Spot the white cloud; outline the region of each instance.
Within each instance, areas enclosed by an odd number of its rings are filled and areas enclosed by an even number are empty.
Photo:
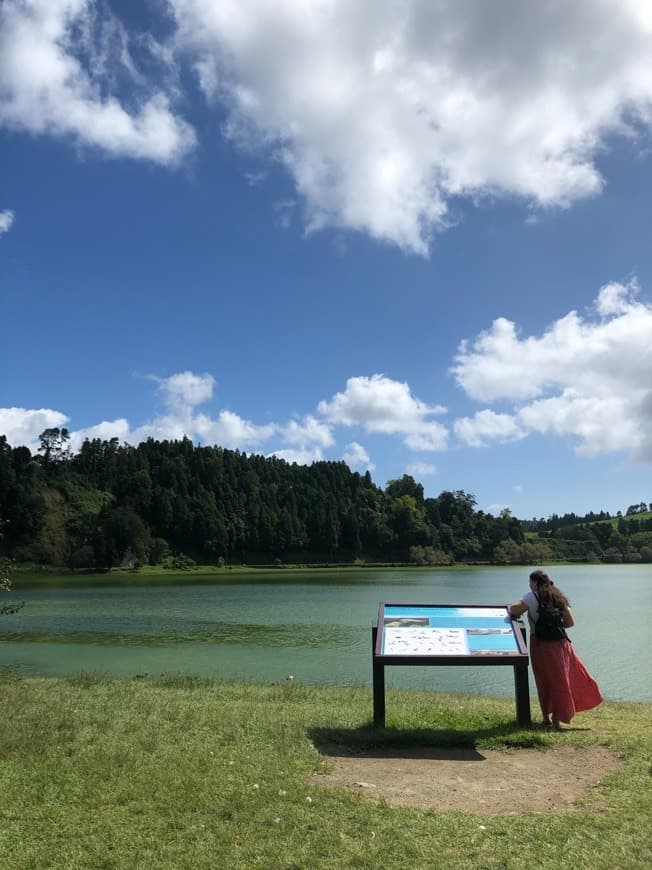
[[[583,316],[573,311],[556,321],[539,336],[520,337],[513,323],[501,317],[474,341],[461,343],[453,371],[458,383],[472,399],[484,401],[509,400],[516,403],[513,414],[497,414],[488,410],[481,411],[472,419],[457,420],[454,428],[460,438],[468,444],[476,445],[492,439],[509,440],[530,431],[574,439],[579,452],[591,455],[614,451],[631,451],[637,459],[652,461],[652,305],[637,301],[638,286],[632,282],[628,285],[610,284],[602,288],[591,310]],[[590,315],[597,311],[598,320]]]
[[[360,426],[368,433],[401,434],[406,445],[415,450],[441,450],[446,448],[448,432],[445,426],[428,418],[433,415],[442,413],[446,410],[440,406],[429,406],[412,395],[409,385],[386,377],[381,374],[375,374],[370,377],[363,376],[348,378],[344,392],[336,393],[330,401],[322,400],[318,406],[318,412],[334,425]]]
[[[369,456],[364,446],[355,441],[346,445],[342,458],[351,469],[360,468],[371,471],[375,470],[375,465],[371,461]]]
[[[429,463],[422,462],[418,462],[407,465],[406,473],[417,478],[430,476],[434,476],[437,470],[435,466]]]
[[[274,203],[273,207],[277,225],[286,231],[290,227],[296,207],[296,201],[289,199],[291,200],[281,200]]]
[[[639,403],[631,397],[613,395],[609,396],[583,395],[574,389],[567,389],[559,396],[538,400],[519,410],[517,419],[532,431],[563,436],[571,436],[578,439],[578,452],[590,455],[642,447],[646,439],[644,426],[652,424],[652,417],[645,421],[640,413]]]
[[[291,464],[310,465],[323,459],[323,455],[321,450],[317,448],[310,450],[292,449],[291,448],[274,451],[268,456],[273,456],[282,459]]]
[[[258,425],[241,417],[237,414],[228,410],[221,410],[216,419],[212,419],[206,415],[201,414],[191,419],[192,432],[205,444],[215,444],[232,449],[238,448],[247,449],[258,447],[274,435],[278,427],[274,424]]]
[[[626,312],[631,298],[639,292],[638,283],[634,280],[627,285],[616,282],[605,285],[601,288],[595,304],[595,308],[599,315],[604,318],[608,318],[609,316]]]
[[[510,505],[501,503],[494,503],[489,505],[484,509],[486,513],[498,516],[506,510],[511,510]]]
[[[634,148],[638,132],[652,127],[652,28],[647,0],[573,0],[533,4],[502,0],[484,4],[471,0],[293,0],[161,0],[158,8],[172,32],[164,43],[147,34],[129,32],[107,4],[89,0],[5,0],[0,6],[0,126],[63,137],[113,154],[177,165],[196,143],[194,130],[174,110],[184,81],[177,64],[184,60],[209,104],[228,114],[223,130],[233,143],[284,165],[300,198],[308,232],[327,227],[354,229],[412,252],[427,254],[432,234],[450,225],[449,204],[453,198],[518,197],[530,219],[536,220],[536,209],[567,206],[580,198],[600,193],[604,183],[594,159],[614,134],[629,136]],[[282,223],[291,219],[285,208],[277,216]]]
[[[112,155],[149,159],[164,164],[175,164],[194,146],[195,136],[189,125],[172,112],[169,97],[163,90],[150,86],[138,72],[129,51],[129,35],[105,4],[98,4],[89,0],[5,0],[0,9],[0,125],[40,134],[69,137],[81,144],[97,147]],[[166,75],[161,66],[170,62],[164,49],[149,36],[138,40],[140,52],[148,48],[148,62],[159,64],[159,74]],[[128,94],[120,99],[121,84]]]
[[[506,442],[523,439],[527,433],[521,428],[513,417],[507,414],[498,414],[488,409],[475,413],[473,418],[464,417],[456,420],[453,427],[456,435],[461,442],[472,447],[480,447],[487,446],[491,441]]]
[[[45,429],[65,426],[68,421],[67,416],[55,410],[49,409],[28,409],[14,407],[10,408],[0,408],[0,434],[6,435],[8,443],[13,446],[28,446],[32,452],[36,452],[39,446],[38,437]]]
[[[319,447],[332,447],[335,442],[331,428],[311,415],[307,415],[301,422],[293,420],[278,430],[287,444],[302,448],[310,446]]]
[[[216,379],[211,374],[196,375],[188,370],[163,379],[155,376],[149,376],[159,384],[159,390],[164,396],[166,403],[173,408],[187,407],[191,408],[204,403],[212,397]]]
[[[200,86],[212,100],[217,92],[230,113],[226,133],[238,144],[265,150],[287,168],[304,203],[309,231],[328,226],[353,228],[417,253],[426,253],[432,232],[446,226],[449,199],[458,196],[507,195],[522,198],[528,207],[566,206],[579,198],[599,193],[604,183],[593,159],[612,133],[632,135],[638,125],[648,128],[652,120],[652,27],[647,0],[585,0],[521,3],[511,0],[483,3],[471,0],[303,0],[219,0],[169,0],[178,24],[178,45],[194,61],[198,57]]]
[[[0,211],[0,236],[10,230],[14,222],[15,218],[14,212],[10,210]]]
[[[101,439],[102,440],[110,440],[117,437],[120,443],[129,442],[131,438],[129,423],[124,417],[113,421],[104,421],[98,424],[72,432],[70,438],[70,445],[73,451],[79,450],[85,440]]]
[[[119,441],[135,445],[151,437],[158,440],[189,438],[194,441],[211,445],[216,444],[229,449],[257,449],[274,439],[280,444],[276,454],[292,461],[308,463],[322,458],[322,448],[332,447],[335,442],[330,426],[309,414],[300,421],[292,420],[283,425],[277,423],[257,424],[230,410],[222,409],[214,416],[198,411],[198,407],[213,397],[215,378],[209,374],[198,375],[190,371],[184,371],[163,379],[150,374],[149,379],[156,382],[165,402],[166,411],[133,428],[126,418],[106,421],[71,432],[71,447],[77,451],[85,439],[118,437]],[[47,427],[60,426],[68,422],[68,417],[56,411],[46,410],[0,409],[0,433],[6,433],[11,445],[25,444],[33,450],[37,445],[36,436]]]

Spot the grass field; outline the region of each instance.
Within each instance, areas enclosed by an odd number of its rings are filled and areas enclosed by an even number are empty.
[[[579,718],[584,728],[557,735],[518,728],[513,721],[513,701],[488,697],[388,691],[388,728],[377,732],[369,726],[371,702],[369,689],[223,683],[171,676],[156,680],[111,681],[93,673],[63,680],[0,678],[0,868],[23,868],[307,868],[523,868],[643,868],[652,865],[650,822],[652,815],[652,705],[607,704]],[[354,746],[413,744],[503,749],[536,746],[544,753],[559,745],[610,745],[625,761],[624,769],[607,777],[571,811],[496,816],[393,808],[343,789],[325,789],[309,785],[309,775],[325,765],[317,747],[323,739]]]

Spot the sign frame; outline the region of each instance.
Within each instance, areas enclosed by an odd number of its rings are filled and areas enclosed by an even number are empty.
[[[395,602],[381,602],[379,606],[378,619],[372,626],[372,657],[374,726],[385,727],[385,666],[512,666],[514,671],[516,710],[518,725],[531,726],[531,718],[528,673],[529,657],[525,640],[525,633],[521,622],[510,614],[508,604],[470,604]],[[493,610],[504,613],[504,625],[512,630],[500,632],[514,637],[514,650],[480,650],[449,654],[433,653],[397,654],[385,654],[386,629],[386,608],[402,608],[426,611],[431,610],[449,610],[453,620],[461,617],[452,615],[453,610],[464,610],[467,621],[474,618],[473,610],[477,610],[479,619],[482,611]],[[469,632],[467,627],[463,629],[455,628],[456,635],[449,629],[452,650],[460,643],[460,631]],[[472,634],[484,631],[471,629]],[[487,629],[488,635],[495,632]]]

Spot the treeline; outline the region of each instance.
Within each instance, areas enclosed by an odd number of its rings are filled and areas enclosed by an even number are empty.
[[[552,531],[539,533],[536,539],[548,546],[552,557],[570,561],[620,563],[652,562],[652,515],[643,517],[632,513],[611,522],[601,522],[562,527]]]
[[[0,555],[20,561],[84,570],[107,570],[116,566],[160,565],[178,569],[195,564],[259,564],[373,562],[410,562],[423,565],[446,565],[455,563],[542,564],[553,561],[596,562],[652,562],[652,518],[644,501],[629,507],[624,518],[619,511],[614,519],[605,511],[578,517],[574,513],[521,523],[506,510],[498,517],[477,510],[474,496],[463,491],[443,492],[435,498],[425,498],[423,487],[409,475],[389,482],[384,490],[374,484],[369,473],[352,472],[344,462],[318,462],[308,467],[216,447],[197,447],[190,440],[164,441],[148,440],[135,447],[113,440],[87,440],[75,455],[68,448],[68,431],[56,428],[43,431],[36,456],[24,447],[13,447],[0,435]]]
[[[492,561],[505,545],[525,546],[520,523],[506,511],[499,518],[476,509],[475,497],[462,491],[441,493],[437,498],[425,498],[423,487],[408,475],[388,483],[384,490],[374,484],[369,473],[352,472],[344,462],[316,462],[309,467],[217,447],[194,446],[190,440],[160,441],[150,439],[135,447],[112,440],[87,440],[76,455],[69,451],[66,429],[48,429],[40,436],[41,448],[36,456],[24,447],[12,447],[0,436],[0,548],[17,561],[101,571],[116,566],[159,564],[179,568],[196,562],[218,564],[247,564],[378,561],[450,564],[456,561]]]

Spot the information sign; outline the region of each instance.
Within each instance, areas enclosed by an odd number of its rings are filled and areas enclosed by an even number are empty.
[[[510,665],[514,667],[517,715],[520,724],[530,724],[530,713],[527,669],[529,660],[520,624],[512,618],[506,605],[458,605],[381,603],[377,622],[372,631],[374,690],[374,723],[384,725],[385,705],[384,667],[388,665]]]

